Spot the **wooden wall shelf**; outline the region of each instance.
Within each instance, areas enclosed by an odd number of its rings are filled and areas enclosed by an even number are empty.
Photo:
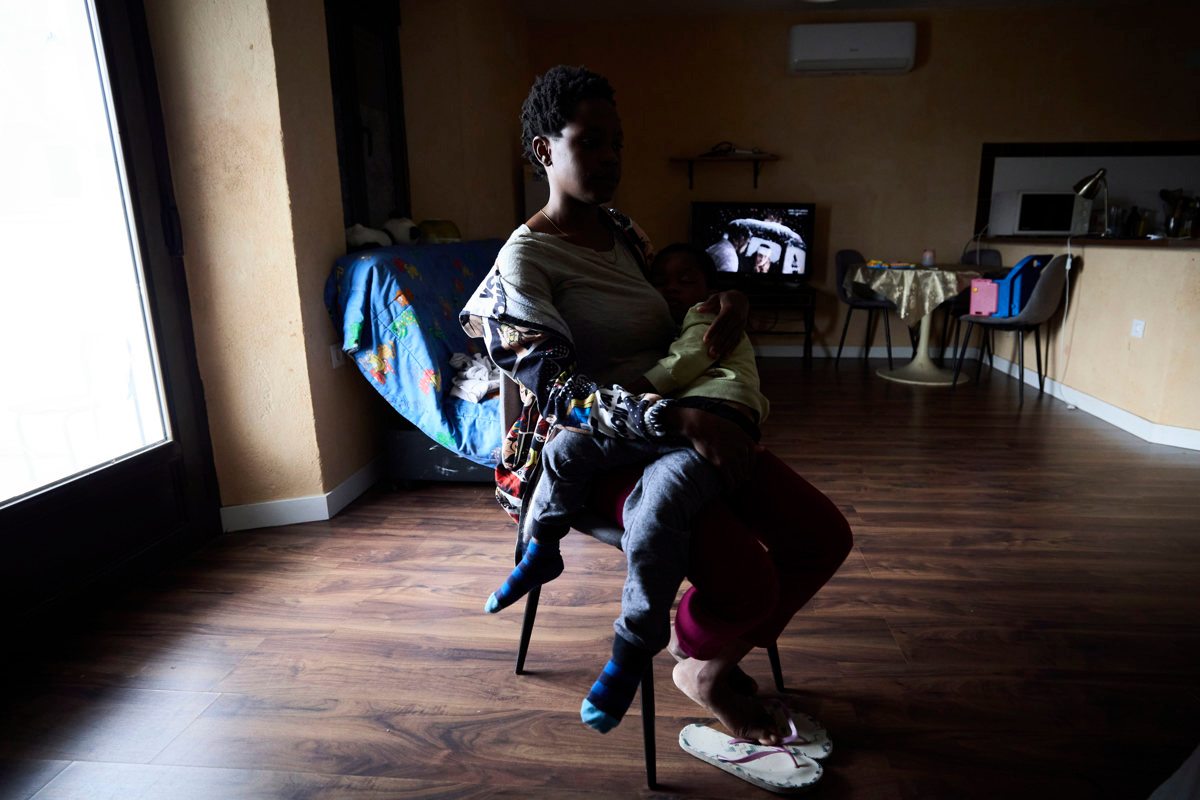
[[[699,163],[727,163],[732,162],[751,163],[753,167],[753,186],[757,189],[761,163],[780,160],[778,155],[764,153],[753,153],[751,154],[736,154],[717,156],[675,157],[668,159],[673,163],[687,163],[688,173],[689,190],[694,189],[694,164]]]

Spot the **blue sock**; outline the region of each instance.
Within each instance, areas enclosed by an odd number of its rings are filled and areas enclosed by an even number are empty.
[[[581,719],[585,724],[601,733],[606,733],[618,725],[631,704],[640,684],[642,677],[654,654],[615,635],[611,657],[581,705]]]
[[[488,613],[495,613],[515,602],[534,588],[554,579],[562,573],[564,565],[559,550],[559,542],[555,539],[540,543],[534,539],[530,539],[522,559],[502,586],[489,596],[484,609]]]

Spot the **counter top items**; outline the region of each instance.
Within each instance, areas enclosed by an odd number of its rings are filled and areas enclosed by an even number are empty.
[[[1182,189],[1169,190],[1163,189],[1159,195],[1167,206],[1165,233],[1167,237],[1177,238],[1200,237],[1200,199],[1184,195]]]
[[[1102,218],[1106,227],[1099,235],[1106,237],[1109,233],[1109,192],[1105,168],[1100,168],[1094,174],[1084,177],[1074,184],[1073,190],[1077,195],[1085,200],[1092,201],[1102,189],[1104,194],[1104,214]]]

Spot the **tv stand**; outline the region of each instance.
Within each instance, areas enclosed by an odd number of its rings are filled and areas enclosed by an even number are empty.
[[[776,311],[776,322],[780,311],[799,311],[803,319],[803,330],[776,330],[773,325],[769,328],[760,330],[751,326],[748,332],[754,335],[762,336],[803,334],[804,338],[803,350],[804,368],[809,371],[812,365],[812,340],[815,322],[815,306],[816,292],[808,282],[790,282],[778,281],[749,286],[734,286],[749,298],[751,313],[766,311]]]

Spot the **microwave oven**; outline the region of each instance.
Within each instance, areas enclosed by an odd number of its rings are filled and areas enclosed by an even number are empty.
[[[1050,192],[1020,191],[998,193],[993,196],[989,216],[988,233],[993,236],[1024,235],[1050,235],[1065,236],[1086,234],[1089,230],[1092,202],[1070,192]]]

